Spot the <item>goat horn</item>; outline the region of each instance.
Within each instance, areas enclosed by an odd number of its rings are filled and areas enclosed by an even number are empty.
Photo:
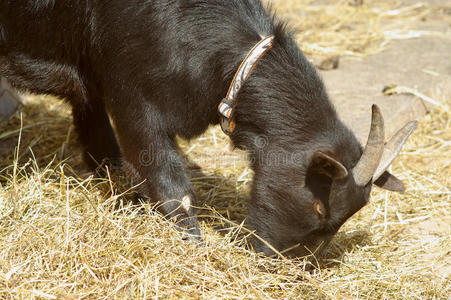
[[[360,159],[352,171],[355,182],[359,185],[362,186],[366,185],[370,181],[379,165],[384,149],[384,140],[385,136],[384,121],[382,115],[378,106],[374,104],[372,107],[372,118],[371,127],[367,143]]]
[[[391,164],[394,160],[399,154],[403,146],[416,127],[419,122],[415,120],[408,123],[393,136],[390,140],[385,146],[379,165],[373,176],[373,182],[379,178]]]

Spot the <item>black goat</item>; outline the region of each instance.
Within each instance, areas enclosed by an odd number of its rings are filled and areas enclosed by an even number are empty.
[[[255,239],[255,250],[269,254],[290,248],[286,255],[299,256],[317,250],[327,243],[345,221],[367,203],[372,184],[377,177],[376,185],[395,190],[403,190],[402,184],[385,170],[394,158],[390,151],[394,149],[396,153],[415,125],[410,123],[390,142],[388,150],[384,152],[384,133],[382,117],[377,107],[373,107],[373,123],[368,145],[364,152],[353,134],[339,119],[314,68],[303,55],[283,24],[273,19],[258,0],[36,0],[2,0],[0,7],[0,76],[6,77],[15,88],[35,93],[50,94],[67,99],[72,106],[75,127],[86,150],[85,160],[92,167],[106,158],[121,162],[127,174],[143,184],[142,193],[161,203],[160,210],[194,235],[200,235],[195,213],[191,203],[196,199],[173,138],[177,135],[190,139],[202,134],[209,125],[219,123],[217,110],[245,56],[264,37],[273,37],[271,48],[253,64],[252,74],[243,80],[235,100],[228,103],[233,110],[233,130],[229,132],[234,145],[249,151],[255,175],[249,209],[249,226],[275,249]],[[144,164],[141,155],[144,151],[152,156]]]

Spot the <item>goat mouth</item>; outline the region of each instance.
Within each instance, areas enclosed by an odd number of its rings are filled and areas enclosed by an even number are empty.
[[[309,260],[315,260],[320,257],[321,257],[325,250],[328,246],[332,240],[333,236],[325,236],[316,240],[316,242],[301,242],[294,245],[280,252],[283,255],[289,258],[296,258],[300,259],[305,258]]]

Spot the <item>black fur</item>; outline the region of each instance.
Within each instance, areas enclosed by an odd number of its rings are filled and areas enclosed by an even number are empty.
[[[194,194],[174,141],[176,134],[188,139],[201,135],[209,125],[218,123],[217,105],[226,92],[234,74],[245,55],[265,35],[275,35],[275,45],[259,63],[239,94],[236,116],[237,128],[231,137],[235,146],[249,151],[255,175],[249,209],[249,225],[262,237],[279,250],[301,245],[286,254],[294,256],[303,255],[328,242],[345,220],[367,203],[371,186],[357,187],[351,176],[337,181],[317,170],[328,168],[312,163],[312,157],[317,150],[328,153],[350,170],[360,158],[362,150],[354,135],[339,120],[322,83],[314,68],[303,55],[283,24],[273,19],[258,0],[22,0],[3,0],[0,5],[0,76],[6,77],[16,88],[36,93],[51,94],[67,99],[73,107],[74,122],[81,141],[86,148],[85,161],[93,167],[106,158],[115,161],[122,157],[124,169],[138,182],[143,182],[143,193],[162,203],[161,210],[172,218],[180,214],[179,225],[191,228],[192,233],[199,234],[195,212],[192,208],[187,212],[179,207],[179,200],[189,193],[194,200]],[[256,239],[255,249],[270,255],[274,251]],[[314,203],[320,203],[327,213],[319,216],[314,209]],[[107,115],[114,123],[114,134]],[[148,158],[143,161],[143,152]]]

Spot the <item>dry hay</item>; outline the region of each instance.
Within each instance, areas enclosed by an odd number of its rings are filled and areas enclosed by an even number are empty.
[[[202,172],[192,167],[192,180],[200,200],[202,233],[205,239],[204,247],[183,241],[173,225],[154,212],[151,203],[133,203],[134,194],[122,172],[115,172],[103,179],[92,178],[81,165],[80,152],[72,130],[69,107],[60,101],[39,96],[27,98],[26,106],[5,125],[0,127],[0,298],[40,298],[45,299],[68,298],[211,298],[372,298],[426,298],[447,299],[451,291],[450,281],[451,221],[450,217],[451,177],[451,115],[449,110],[439,109],[426,116],[394,165],[392,170],[408,184],[406,194],[387,193],[375,187],[370,204],[345,224],[328,250],[327,259],[320,260],[320,268],[306,274],[303,261],[261,257],[250,251],[247,239],[249,232],[245,230],[246,200],[252,174],[241,152],[230,152],[227,139],[218,128],[211,128],[200,138],[190,143],[180,140],[181,147],[192,162],[202,167]],[[451,99],[438,99],[444,105],[451,106]],[[320,15],[321,6],[314,6],[313,13]],[[347,47],[338,41],[339,53]],[[302,2],[282,0],[295,5]],[[20,143],[19,151],[11,150]]]
[[[411,30],[411,22],[439,15],[442,20],[447,17],[449,22],[449,8],[439,6],[432,8],[426,2],[412,1],[410,5],[402,5],[397,1],[388,0],[370,1],[363,1],[364,5],[358,7],[352,6],[353,0],[272,0],[273,8],[284,20],[288,20],[289,27],[295,32],[295,36],[300,43],[302,49],[307,55],[322,56],[348,55],[357,56],[366,56],[380,52],[392,40],[410,38],[416,36],[437,35],[433,32]]]

